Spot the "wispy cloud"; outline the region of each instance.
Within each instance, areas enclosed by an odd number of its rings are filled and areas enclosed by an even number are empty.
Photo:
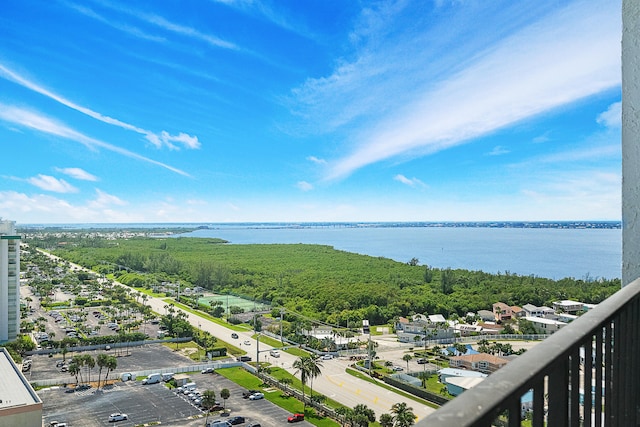
[[[202,41],[214,47],[233,50],[241,50],[238,46],[231,42],[222,39],[216,36],[202,32],[197,29],[188,26],[175,23],[159,15],[145,12],[106,1],[96,0],[96,2],[102,6],[134,17],[148,24],[161,28],[166,31]]]
[[[87,205],[91,208],[103,208],[108,207],[114,205],[119,206],[123,206],[128,204],[116,196],[107,193],[99,189],[96,189],[96,197]]]
[[[351,133],[349,153],[333,163],[325,179],[342,178],[365,166],[399,156],[410,158],[443,150],[552,109],[618,86],[620,82],[620,29],[619,7],[612,7],[608,0],[576,0],[566,7],[547,13],[533,23],[522,23],[523,12],[509,8],[515,22],[521,22],[508,37],[482,46],[468,60],[451,67],[452,73],[445,73],[449,63],[440,61],[432,49],[420,54],[412,43],[414,39],[424,40],[425,36],[413,26],[414,38],[393,39],[374,50],[370,44],[354,55],[356,60],[340,62],[334,73],[326,78],[310,81],[296,93],[301,101],[316,106],[332,97],[340,102],[330,102],[331,106],[342,105],[334,114],[321,116],[325,120],[318,125],[331,130],[348,123],[361,130]],[[379,11],[368,21],[387,26],[376,32],[398,28],[397,13],[389,8]],[[414,86],[415,90],[398,91],[399,86],[403,88],[403,80]],[[403,63],[395,73],[388,72],[390,65],[399,63]],[[371,98],[390,100],[388,105],[373,102]],[[455,13],[465,13],[465,7],[459,7]],[[413,99],[403,93],[416,93]],[[534,1],[530,7],[539,7]]]
[[[272,24],[289,31],[305,37],[313,38],[313,35],[309,29],[302,25],[299,19],[290,19],[282,13],[282,5],[279,5],[279,10],[275,9],[265,1],[243,0],[210,0],[214,3],[219,3],[253,16],[257,16],[264,19]]]
[[[417,178],[408,178],[405,176],[401,174],[397,174],[393,179],[405,185],[412,187],[427,187],[427,185],[423,182]]]
[[[87,172],[80,168],[55,168],[56,171],[62,173],[71,177],[78,180],[91,181],[97,181],[98,179],[97,177]]]
[[[158,148],[165,146],[171,149],[179,149],[180,147],[173,143],[180,143],[183,147],[192,149],[201,148],[197,136],[191,136],[182,132],[177,135],[172,135],[165,131],[163,131],[159,134],[99,113],[88,108],[77,104],[39,85],[20,75],[1,63],[0,65],[0,77],[18,84],[26,88],[42,95],[76,111],[102,122],[144,135],[146,139]]]
[[[313,185],[305,181],[299,181],[296,185],[298,189],[299,189],[306,192],[311,190],[314,188]]]
[[[621,102],[617,102],[610,105],[608,109],[597,117],[597,123],[598,123],[610,128],[617,128],[621,126],[622,108]]]
[[[487,153],[487,155],[492,156],[497,156],[507,154],[511,151],[502,146],[495,146],[491,151]]]
[[[127,33],[135,37],[155,42],[165,42],[166,38],[159,36],[151,35],[139,28],[138,27],[115,21],[115,20],[106,18],[92,9],[84,5],[75,4],[70,2],[62,2],[68,7],[86,16],[94,19],[117,30]]]
[[[549,131],[548,131],[543,134],[533,138],[532,142],[538,144],[547,142],[551,140],[550,133]]]
[[[184,176],[190,176],[186,172],[168,165],[130,151],[96,139],[87,136],[70,128],[63,124],[34,112],[25,110],[18,107],[0,104],[0,120],[10,123],[67,139],[81,144],[90,149],[95,150],[102,148],[125,156],[131,158],[154,164]]]
[[[75,193],[79,190],[64,180],[55,178],[51,176],[39,174],[39,175],[27,179],[27,182],[43,190],[48,191],[59,193]]]
[[[310,156],[306,159],[316,164],[323,165],[327,163],[326,160],[314,156]]]

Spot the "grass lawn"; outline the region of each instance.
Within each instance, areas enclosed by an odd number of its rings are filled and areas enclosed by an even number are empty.
[[[310,353],[304,350],[297,347],[285,344],[286,349],[281,350],[298,357],[309,356]],[[278,348],[282,348],[283,346],[282,342],[278,340],[261,334],[259,339],[261,343],[265,343],[267,345]],[[253,334],[252,338],[257,339],[257,334]]]
[[[264,392],[266,399],[280,407],[292,413],[301,413],[303,410],[303,403],[293,397],[287,395],[279,389],[265,388],[265,384],[257,377],[243,369],[239,367],[235,367],[216,370],[219,374],[240,385],[248,389],[260,390]],[[336,422],[326,417],[319,417],[308,410],[305,414],[305,420],[316,426],[323,427],[335,427],[340,425]],[[286,419],[282,421],[286,424]]]

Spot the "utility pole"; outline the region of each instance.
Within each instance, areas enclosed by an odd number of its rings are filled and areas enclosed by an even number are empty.
[[[284,310],[282,307],[280,310],[280,333],[281,341],[282,345],[284,345],[283,334],[283,316]]]

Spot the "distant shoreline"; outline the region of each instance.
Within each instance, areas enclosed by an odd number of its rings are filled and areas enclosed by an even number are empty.
[[[269,222],[205,223],[89,223],[67,224],[16,224],[17,230],[61,230],[65,231],[95,229],[104,230],[111,229],[115,230],[130,229],[146,230],[153,229],[180,231],[202,229],[212,229],[253,228],[276,229],[325,228],[413,228],[418,227],[433,228],[517,228],[572,229],[622,229],[621,221],[460,221],[411,221],[403,222],[398,222]]]

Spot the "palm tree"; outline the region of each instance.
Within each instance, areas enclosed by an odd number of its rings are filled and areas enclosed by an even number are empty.
[[[90,377],[92,369],[94,368],[96,363],[93,357],[89,355],[85,355],[83,358],[83,363],[85,367],[86,365],[87,371],[88,383],[90,383]]]
[[[303,405],[304,411],[306,409],[305,386],[309,378],[308,375],[308,370],[307,365],[305,361],[305,357],[302,356],[295,360],[292,366],[296,369],[294,375],[300,373],[300,379],[302,383]]]
[[[105,366],[107,369],[104,379],[104,383],[106,384],[108,377],[109,373],[113,371],[117,368],[117,358],[114,356],[109,355],[107,360]]]
[[[206,389],[203,394],[202,405],[207,411],[207,412],[205,420],[205,426],[209,425],[208,424],[208,417],[210,413],[211,408],[216,404],[216,398],[214,390]]]
[[[226,409],[226,401],[230,396],[230,392],[227,388],[223,388],[220,392],[220,396],[223,400],[224,404],[224,408]]]
[[[393,404],[391,411],[393,415],[394,425],[396,427],[407,427],[412,426],[415,422],[415,415],[412,411],[412,408],[407,406],[407,404],[403,402]]]
[[[75,364],[78,368],[78,373],[80,377],[80,381],[81,383],[85,382],[83,380],[81,368],[84,366],[84,357],[80,355],[75,355],[72,359],[71,364]]]
[[[363,404],[357,404],[353,409],[354,414],[358,415],[358,421],[363,427],[367,427],[371,423],[375,422],[376,418],[375,417],[375,412]]]
[[[108,361],[108,355],[104,353],[100,353],[96,358],[96,362],[99,368],[98,379],[97,390],[101,389],[100,388],[101,373],[104,367],[107,365]]]
[[[339,421],[341,422],[341,426],[345,427],[344,426],[348,418],[349,418],[353,411],[349,408],[342,406],[340,406],[334,410],[335,414],[338,415]]]
[[[76,387],[78,384],[78,375],[80,372],[80,367],[74,362],[73,362],[69,364],[68,370],[69,374],[75,377],[76,383]]]
[[[380,415],[379,420],[381,427],[393,427],[393,416],[389,414],[385,413],[385,414]]]
[[[313,399],[313,381],[315,377],[321,376],[322,361],[318,354],[312,354],[307,357],[305,363],[307,367],[307,374],[310,380],[310,398]]]
[[[407,371],[409,371],[409,361],[412,360],[413,357],[409,354],[408,353],[404,355],[403,354],[402,360],[404,360],[406,362],[407,366]]]

